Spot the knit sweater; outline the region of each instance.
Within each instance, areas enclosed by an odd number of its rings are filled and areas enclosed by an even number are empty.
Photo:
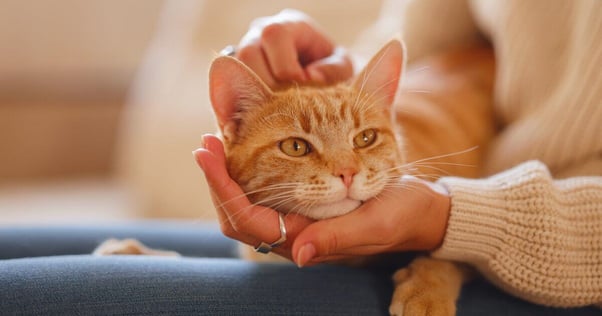
[[[432,256],[467,263],[475,267],[494,284],[511,294],[536,303],[554,306],[578,306],[602,303],[602,171],[602,0],[559,1],[555,0],[421,0],[417,1],[388,1],[383,9],[383,17],[368,36],[374,40],[391,35],[382,29],[401,29],[407,46],[410,60],[485,37],[493,44],[496,55],[495,111],[501,128],[499,134],[489,148],[485,168],[490,177],[477,180],[447,177],[439,180],[451,193],[451,212],[443,244]]]

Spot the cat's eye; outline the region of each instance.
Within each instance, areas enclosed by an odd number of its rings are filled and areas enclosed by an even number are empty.
[[[364,148],[369,146],[375,142],[377,133],[375,129],[366,129],[355,136],[353,140],[355,147],[360,148]]]
[[[288,139],[281,141],[279,145],[281,151],[286,154],[293,157],[299,157],[303,156],[307,154],[312,150],[308,142],[300,138],[288,138]]]

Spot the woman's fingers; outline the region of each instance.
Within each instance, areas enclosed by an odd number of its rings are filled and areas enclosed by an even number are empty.
[[[203,170],[208,183],[211,188],[212,198],[216,207],[222,230],[225,235],[256,247],[260,242],[272,243],[280,238],[280,234],[278,214],[275,210],[265,207],[251,204],[242,190],[235,181],[230,178],[227,171],[223,145],[219,139],[212,135],[204,135],[203,140],[203,148],[196,150],[194,154],[196,161]],[[285,219],[288,241],[276,252],[290,258],[290,245],[295,236],[312,221],[302,216],[296,215],[287,215]]]
[[[298,49],[295,43],[295,29],[299,26],[287,24],[270,24],[264,28],[261,37],[261,47],[268,62],[272,75],[279,81],[291,81],[304,82],[307,80],[302,66],[299,62],[299,58]]]
[[[273,233],[265,230],[257,229],[254,224],[258,222],[262,223],[267,223],[273,220],[276,228],[278,223],[277,215],[274,211],[268,208],[252,205],[242,190],[234,180],[230,178],[226,168],[223,146],[220,140],[213,136],[203,135],[204,148],[195,151],[195,158],[203,170],[208,183],[211,188],[214,201],[217,209],[225,215],[225,219],[229,222],[231,229],[224,227],[224,233],[230,237],[235,238],[240,237],[239,234],[252,236],[278,239],[280,233]]]
[[[235,56],[252,69],[272,88],[276,87],[281,83],[288,83],[292,82],[305,83],[310,82],[328,84],[348,79],[353,73],[351,63],[344,49],[336,48],[333,43],[319,28],[311,18],[301,12],[293,10],[284,10],[277,15],[256,19],[240,42]]]
[[[346,50],[342,47],[337,47],[330,56],[314,61],[305,67],[309,81],[326,84],[331,84],[347,80],[353,76],[353,68],[351,60]]]
[[[236,57],[254,71],[267,85],[271,87],[275,87],[277,83],[275,78],[273,75],[260,43],[259,40],[244,46],[240,46],[239,49],[236,53]]]

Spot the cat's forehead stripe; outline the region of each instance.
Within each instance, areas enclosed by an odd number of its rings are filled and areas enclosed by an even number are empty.
[[[362,123],[361,115],[358,112],[359,108],[353,104],[353,100],[348,100],[347,96],[343,94],[329,95],[320,95],[318,94],[306,99],[306,102],[299,104],[303,107],[296,116],[297,125],[306,133],[312,133],[312,131],[323,128],[326,123],[330,127],[333,123],[340,122],[352,122],[354,128],[359,128]]]
[[[311,109],[313,117],[314,117],[317,124],[320,125],[323,123],[323,117],[322,110],[321,108],[316,106],[312,106]]]
[[[311,131],[321,126],[327,122],[332,121],[332,118],[328,117],[327,113],[329,109],[334,104],[329,104],[328,100],[325,100],[323,96],[319,95],[315,95],[310,99],[308,103],[298,117],[299,124],[306,133],[311,133]]]
[[[347,103],[343,101],[341,101],[339,107],[339,116],[343,119],[347,119]]]
[[[343,108],[345,108],[346,112],[350,116],[354,123],[354,127],[357,129],[361,126],[361,116],[359,112],[357,107],[352,103],[350,103],[354,101],[345,100],[341,106]]]
[[[297,120],[302,129],[307,133],[311,133],[311,127],[312,123],[311,122],[311,118],[306,114],[302,114],[297,116]]]

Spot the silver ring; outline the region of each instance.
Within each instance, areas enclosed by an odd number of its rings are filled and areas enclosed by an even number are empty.
[[[280,234],[281,234],[280,238],[276,241],[270,244],[264,243],[266,242],[262,242],[257,246],[253,249],[257,252],[265,254],[269,253],[272,249],[277,247],[284,243],[287,239],[286,234],[286,229],[283,214],[279,212],[279,222]]]
[[[236,46],[232,45],[228,45],[220,51],[220,55],[225,56],[227,56],[234,57],[236,53]]]

